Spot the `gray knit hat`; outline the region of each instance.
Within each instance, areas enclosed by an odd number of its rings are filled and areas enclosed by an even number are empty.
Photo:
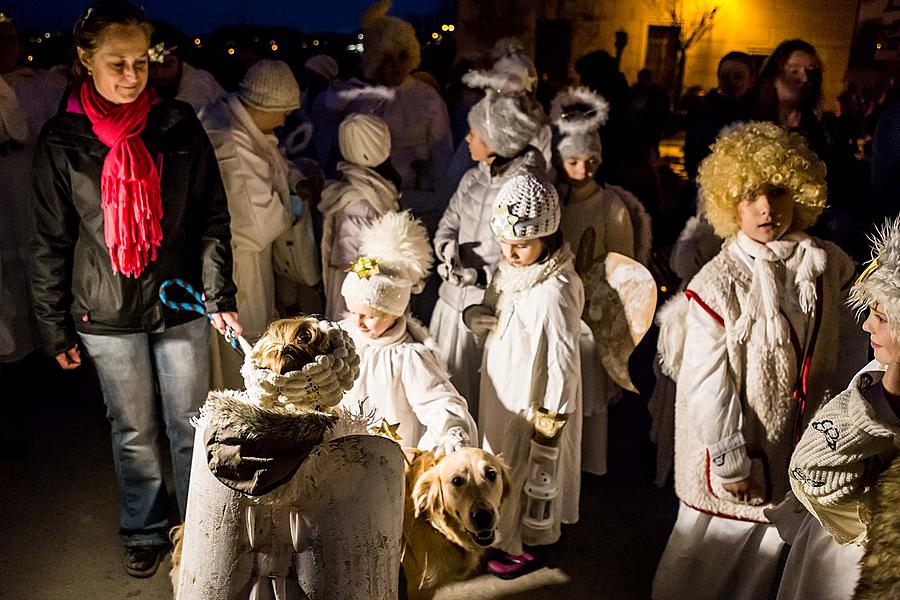
[[[524,92],[525,81],[516,75],[511,73],[472,71],[463,76],[463,82],[472,87],[481,87],[486,89],[486,96],[470,109],[468,116],[469,125],[494,153],[502,157],[509,158],[514,156],[527,146],[538,134],[546,119],[543,109],[534,99]]]
[[[258,110],[270,112],[286,112],[299,108],[301,95],[299,86],[289,66],[284,61],[265,59],[256,63],[248,70],[240,84],[238,97],[245,105]]]
[[[503,240],[525,241],[544,237],[555,233],[559,228],[561,213],[558,195],[553,185],[545,179],[531,174],[516,175],[502,186],[494,202],[493,213],[490,224],[495,235]]]
[[[578,87],[566,90],[555,97],[551,109],[551,120],[556,129],[558,140],[553,153],[562,161],[574,156],[586,156],[602,162],[602,148],[598,128],[607,121],[610,106],[602,96],[585,87]]]

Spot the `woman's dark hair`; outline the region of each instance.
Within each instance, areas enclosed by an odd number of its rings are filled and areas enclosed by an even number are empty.
[[[729,62],[737,62],[745,65],[748,69],[751,78],[756,75],[755,70],[755,65],[752,56],[744,52],[736,51],[730,51],[720,59],[717,69],[717,73],[720,71],[724,63]]]
[[[812,56],[817,64],[818,77],[810,76],[810,93],[806,96],[800,109],[803,114],[808,114],[816,110],[820,104],[822,93],[821,62],[814,47],[806,41],[798,39],[783,41],[766,60],[751,89],[748,96],[752,99],[752,118],[762,120],[768,120],[778,123],[778,98],[775,86],[776,79],[784,73],[787,62],[794,52],[802,52]]]
[[[128,2],[121,0],[101,0],[89,6],[77,21],[73,31],[73,50],[75,54],[72,66],[72,74],[75,81],[84,78],[86,74],[86,70],[77,55],[77,47],[91,54],[96,50],[104,33],[112,25],[129,26],[137,26],[144,30],[149,42],[153,32],[153,27],[142,9]]]

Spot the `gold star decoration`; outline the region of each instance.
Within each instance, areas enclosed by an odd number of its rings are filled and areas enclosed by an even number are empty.
[[[397,432],[401,423],[389,424],[387,420],[383,418],[377,425],[370,428],[370,434],[377,435],[391,439],[399,443],[403,439]]]
[[[380,258],[366,256],[362,256],[352,263],[345,272],[351,273],[355,273],[359,279],[366,279],[380,272],[379,265],[381,262]]]
[[[509,205],[505,204],[501,206],[494,206],[493,213],[491,220],[491,225],[495,234],[503,238],[511,238],[515,236],[514,227],[519,222],[519,217],[511,213]]]

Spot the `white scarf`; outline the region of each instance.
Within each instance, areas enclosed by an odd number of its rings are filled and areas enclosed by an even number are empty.
[[[484,304],[496,309],[494,314],[498,314],[510,305],[514,293],[532,288],[555,275],[566,267],[572,267],[574,260],[574,256],[568,244],[564,243],[562,247],[551,255],[547,260],[524,267],[516,267],[505,261],[501,261],[484,296]]]
[[[797,292],[801,310],[808,315],[813,312],[817,298],[815,281],[825,270],[827,263],[827,251],[817,247],[810,236],[800,232],[789,233],[778,240],[763,244],[752,239],[743,232],[738,232],[736,241],[739,247],[753,258],[751,283],[735,327],[738,340],[744,342],[748,341],[752,329],[758,330],[765,347],[772,348],[789,343],[788,323],[781,313],[776,276],[777,263],[783,261],[789,274],[793,274],[793,283]]]

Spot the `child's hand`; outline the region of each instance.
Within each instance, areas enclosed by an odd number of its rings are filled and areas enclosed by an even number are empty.
[[[440,257],[441,261],[449,265],[452,265],[459,262],[458,261],[459,244],[454,240],[449,240],[442,248]]]
[[[450,428],[439,440],[435,448],[435,456],[438,457],[455,452],[461,448],[469,446],[470,437],[463,428],[458,426]]]
[[[495,315],[483,314],[472,318],[468,324],[470,331],[476,335],[485,335],[495,328],[498,321],[497,317]]]
[[[747,503],[754,498],[760,497],[761,495],[758,489],[753,486],[749,477],[740,481],[729,483],[723,483],[722,486],[725,490],[736,497],[741,502]]]

